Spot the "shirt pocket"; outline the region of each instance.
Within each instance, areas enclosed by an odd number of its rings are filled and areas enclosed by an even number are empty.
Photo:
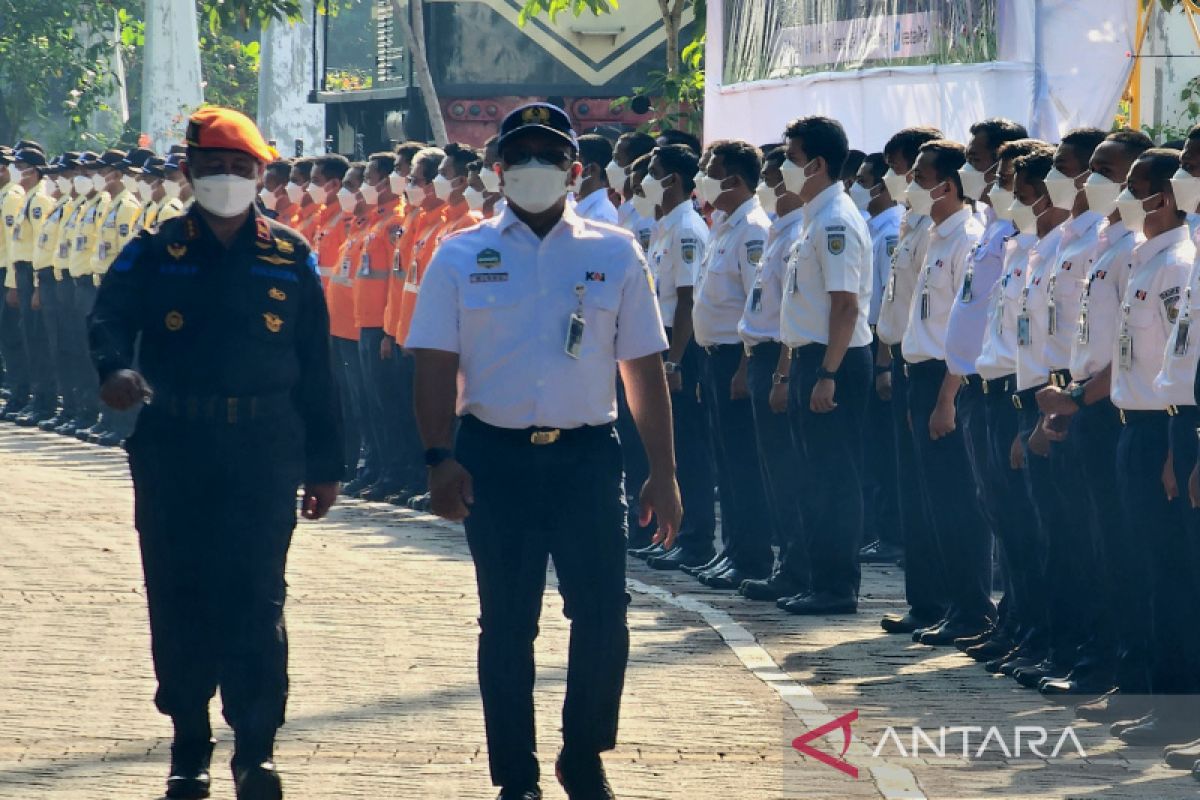
[[[1148,301],[1137,301],[1131,305],[1127,321],[1129,328],[1135,331],[1145,331],[1153,328],[1158,322],[1158,316],[1154,307]]]
[[[611,351],[615,346],[616,329],[621,297],[617,284],[605,284],[590,285],[583,299],[583,312],[585,323],[585,329],[582,344],[582,352],[594,352],[606,347]]]

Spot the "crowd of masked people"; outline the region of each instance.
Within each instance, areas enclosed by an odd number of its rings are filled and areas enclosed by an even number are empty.
[[[1200,762],[1200,715],[1191,700],[1200,688],[1200,654],[1189,629],[1200,582],[1197,373],[1200,343],[1190,330],[1200,183],[1200,126],[1166,147],[1133,130],[1072,129],[1057,142],[1034,140],[1019,123],[994,117],[971,124],[968,142],[955,142],[931,127],[905,127],[874,154],[851,150],[842,125],[827,117],[801,117],[766,147],[729,139],[707,145],[681,131],[580,136],[581,173],[570,200],[579,216],[629,229],[645,253],[670,345],[663,367],[672,396],[683,525],[671,549],[663,549],[631,514],[629,552],[655,569],[681,570],[707,585],[806,616],[857,613],[862,562],[901,562],[908,610],[881,619],[883,630],[929,646],[955,646],[989,670],[1076,707],[1081,718],[1113,722],[1113,732],[1129,743],[1167,745],[1167,762],[1189,770]],[[346,416],[347,495],[421,508],[429,501],[412,408],[413,367],[404,345],[425,269],[442,240],[504,210],[504,192],[493,139],[485,148],[407,142],[358,162],[333,154],[270,163],[258,201],[264,212],[303,233],[313,246],[327,294],[334,361]],[[133,428],[130,418],[98,408],[83,324],[100,279],[132,235],[182,212],[190,194],[177,151],[162,158],[145,149],[47,156],[34,141],[0,149],[0,273],[7,291],[0,319],[0,350],[6,366],[4,420],[115,445]],[[640,486],[647,470],[630,413],[618,395],[628,487]]]

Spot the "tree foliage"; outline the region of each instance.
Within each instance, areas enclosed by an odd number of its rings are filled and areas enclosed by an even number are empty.
[[[541,13],[547,13],[553,22],[561,12],[569,12],[578,16],[589,11],[597,16],[616,10],[619,6],[618,0],[526,0],[518,18],[518,25],[523,26],[531,19]]]

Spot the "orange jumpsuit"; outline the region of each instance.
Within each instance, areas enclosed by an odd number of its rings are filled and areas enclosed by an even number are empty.
[[[437,220],[421,233],[414,243],[410,269],[404,287],[395,338],[398,343],[403,343],[407,337],[425,271],[443,238],[455,232],[478,224],[482,216],[470,210],[465,202],[454,206],[443,205],[436,212]]]
[[[342,214],[334,224],[343,229],[337,237],[338,249],[328,262],[332,269],[326,289],[326,298],[330,320],[330,332],[332,336],[355,341],[359,340],[359,329],[355,319],[353,276],[348,253],[354,242],[363,238],[369,216],[355,217],[349,214]],[[330,237],[322,239],[323,246]],[[327,263],[322,257],[321,264]]]
[[[393,270],[389,281],[387,305],[384,323],[384,331],[395,339],[399,328],[404,295],[407,290],[408,279],[414,268],[413,260],[416,254],[417,244],[425,239],[430,230],[440,222],[441,206],[430,211],[414,208],[406,219],[403,233],[397,248]]]

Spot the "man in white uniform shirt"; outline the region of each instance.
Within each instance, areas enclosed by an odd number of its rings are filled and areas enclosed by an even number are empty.
[[[813,116],[797,119],[786,127],[787,157],[781,168],[785,188],[804,203],[804,226],[790,254],[781,303],[780,340],[792,350],[790,362],[781,359],[778,370],[789,381],[791,417],[802,468],[799,478],[812,573],[812,592],[777,601],[787,612],[802,614],[835,614],[856,613],[861,573],[858,558],[863,530],[863,432],[871,373],[869,313],[872,278],[870,235],[862,215],[846,193],[839,177],[849,148],[841,123],[825,117]]]
[[[702,354],[692,335],[692,294],[697,266],[705,257],[710,231],[690,202],[699,158],[683,144],[656,148],[641,187],[644,194],[660,212],[649,254],[649,264],[654,277],[659,306],[669,342],[664,366],[672,396],[672,412],[677,454],[677,476],[686,512],[674,549],[647,558],[648,565],[657,569],[695,568],[706,565],[714,557],[715,497],[710,440],[705,411],[698,398]]]
[[[936,569],[936,559],[921,558],[919,554],[929,549],[920,542],[928,542],[932,530],[918,484],[912,436],[908,424],[907,379],[899,346],[907,326],[909,308],[917,273],[928,245],[932,222],[927,216],[908,209],[903,218],[887,281],[881,300],[876,335],[880,344],[875,357],[875,389],[880,398],[891,401],[896,456],[895,466],[901,536],[905,549],[905,592],[909,610],[902,615],[886,615],[880,623],[886,632],[908,634],[943,619],[946,599],[942,583],[944,576]],[[916,127],[904,129],[893,135],[883,149],[888,169],[882,179],[890,195],[903,205],[905,193],[921,144],[942,138],[941,132],[935,128]],[[907,542],[914,540],[912,554]]]
[[[655,220],[649,215],[639,214],[635,209],[632,201],[634,188],[629,180],[629,168],[634,161],[650,153],[656,145],[653,137],[641,132],[627,132],[619,137],[613,152],[613,158],[605,168],[610,185],[614,192],[622,197],[622,201],[618,208],[618,224],[631,232],[644,250],[648,250]]]
[[[934,224],[925,258],[919,270],[901,351],[908,366],[908,404],[921,489],[932,517],[933,545],[925,557],[935,559],[945,577],[946,596],[949,602],[943,621],[913,634],[914,640],[931,645],[951,644],[955,639],[978,635],[989,626],[996,613],[991,600],[991,536],[980,509],[956,407],[962,377],[949,372],[946,362],[946,332],[952,306],[964,282],[970,254],[984,230],[964,201],[958,171],[965,162],[965,147],[947,140],[939,140],[922,144],[906,195],[912,210],[929,215]]]
[[[681,516],[672,443],[669,399],[660,355],[667,345],[645,262],[633,238],[612,227],[583,220],[566,207],[567,187],[579,170],[574,133],[563,110],[541,103],[515,109],[501,124],[499,147],[508,206],[500,216],[446,239],[428,267],[406,345],[416,357],[416,415],[427,457],[432,511],[451,520],[464,520],[480,592],[479,671],[492,779],[504,800],[541,800],[533,705],[534,653],[548,558],[552,556],[572,631],[561,751],[555,768],[569,798],[612,797],[599,753],[615,747],[620,700],[629,644],[625,584],[625,503],[620,449],[612,423],[616,417],[615,376],[619,368],[652,470],[641,493],[643,521],[657,514],[660,539],[671,545]]]
[[[609,198],[609,185],[607,177],[606,166],[612,161],[612,148],[607,139],[597,134],[589,134],[579,137],[580,162],[583,166],[583,171],[577,181],[577,190],[575,194],[575,213],[584,219],[618,225],[618,211]]]
[[[722,550],[716,563],[697,575],[703,583],[715,588],[738,589],[744,580],[766,577],[771,571],[773,560],[765,500],[746,378],[747,361],[737,328],[764,257],[770,222],[755,195],[762,161],[758,149],[744,141],[725,141],[711,146],[707,161],[707,179],[716,183],[712,204],[726,216],[713,227],[709,246],[699,268],[694,291],[693,325],[695,341],[704,349],[702,388],[707,409],[716,465],[722,520]]]

